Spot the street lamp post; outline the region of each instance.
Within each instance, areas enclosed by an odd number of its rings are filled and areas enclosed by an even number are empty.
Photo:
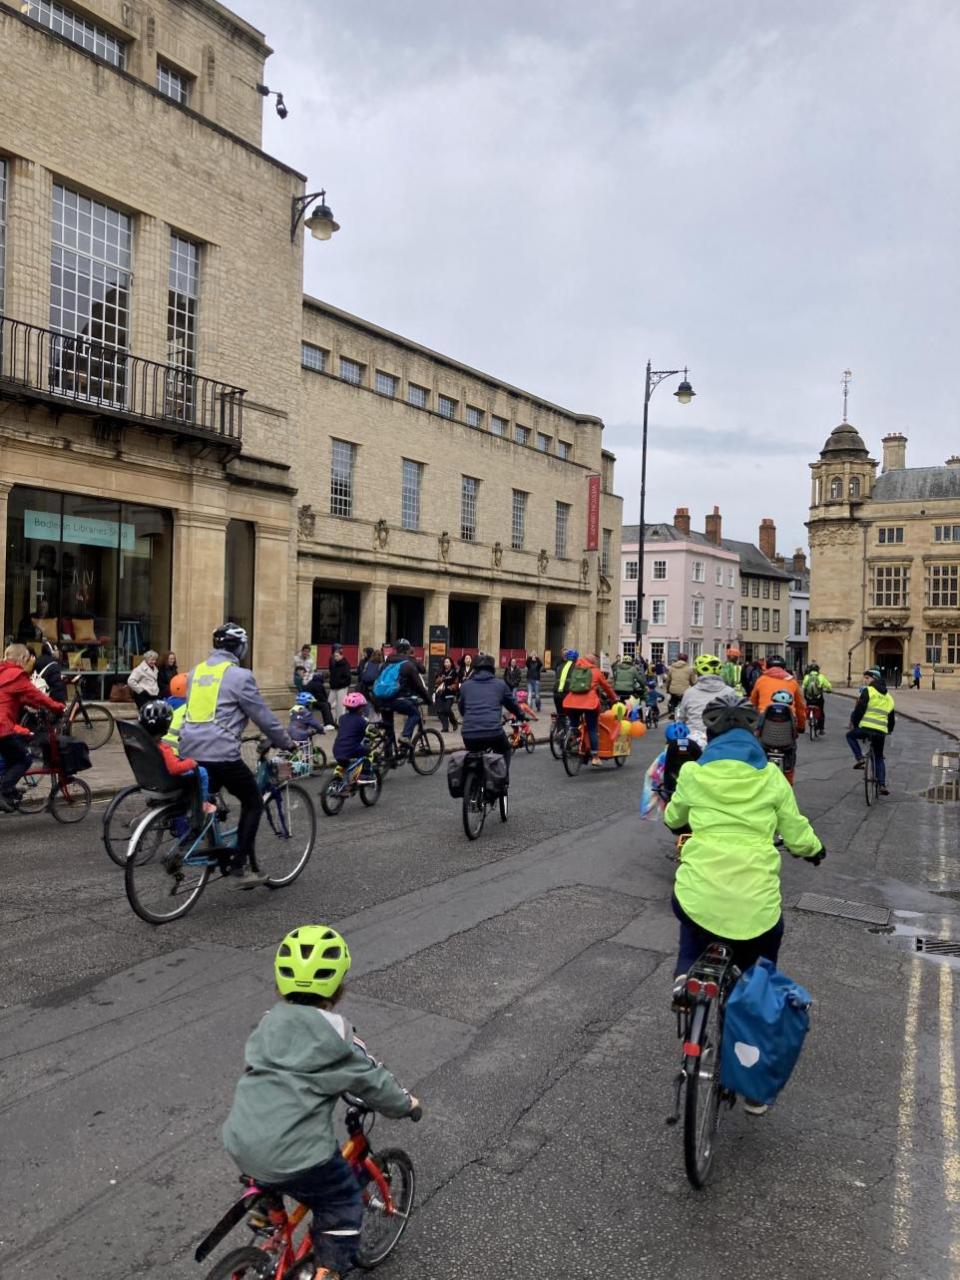
[[[663,379],[677,375],[681,370],[652,370],[651,361],[647,360],[646,371],[642,434],[640,502],[638,536],[637,616],[636,621],[636,654],[638,658],[642,650],[644,591],[645,515],[646,479],[649,405],[653,392]],[[687,376],[688,370],[683,368],[683,379],[674,394],[681,404],[688,404],[695,395]]]

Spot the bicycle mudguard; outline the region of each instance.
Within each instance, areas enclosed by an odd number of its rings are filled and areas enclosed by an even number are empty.
[[[210,1253],[243,1218],[249,1210],[252,1201],[262,1194],[259,1188],[251,1187],[238,1201],[234,1203],[197,1247],[194,1254],[195,1261],[200,1264]]]

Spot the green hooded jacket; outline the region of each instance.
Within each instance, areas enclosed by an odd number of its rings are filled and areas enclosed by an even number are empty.
[[[410,1096],[387,1070],[371,1059],[341,1015],[314,1007],[280,1001],[263,1018],[246,1043],[245,1056],[247,1068],[236,1087],[233,1104],[222,1131],[224,1146],[241,1170],[261,1182],[278,1184],[331,1158],[338,1148],[333,1123],[334,1108],[342,1092],[352,1092],[383,1114],[400,1119],[410,1111]]]
[[[671,829],[689,826],[693,833],[684,845],[673,891],[687,916],[716,937],[739,940],[757,937],[775,926],[782,913],[780,884],[781,856],[773,840],[778,831],[790,851],[805,857],[815,856],[823,847],[808,820],[799,812],[794,792],[777,765],[769,763],[757,739],[746,729],[735,729],[712,740],[698,760],[681,767],[676,789],[663,817]]]

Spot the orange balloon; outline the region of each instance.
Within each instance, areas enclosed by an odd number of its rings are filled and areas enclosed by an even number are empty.
[[[629,731],[632,738],[638,739],[644,736],[646,732],[646,727],[640,720],[629,722]]]

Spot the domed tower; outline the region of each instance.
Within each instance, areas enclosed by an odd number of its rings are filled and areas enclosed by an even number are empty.
[[[835,683],[846,677],[850,652],[862,637],[864,544],[860,516],[871,496],[877,468],[856,428],[845,420],[832,431],[820,453],[819,460],[811,464],[812,488],[808,527],[811,559],[809,634],[809,655]]]

